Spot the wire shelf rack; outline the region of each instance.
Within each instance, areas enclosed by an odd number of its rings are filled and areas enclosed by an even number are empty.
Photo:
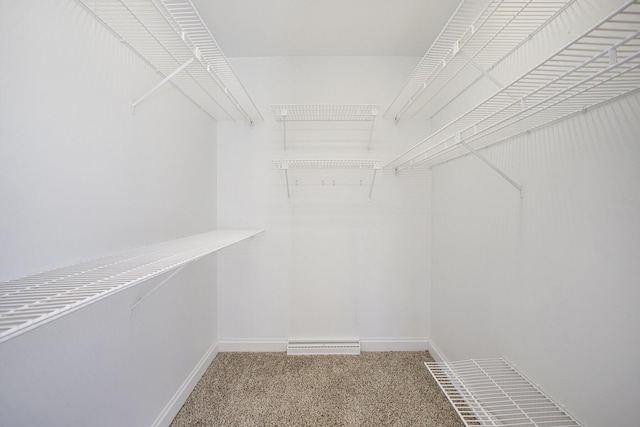
[[[375,117],[378,116],[379,104],[272,104],[271,108],[277,122],[283,122],[283,146],[286,151],[287,147],[287,122],[318,121],[364,122],[370,122],[368,144],[368,150],[370,150],[372,141]]]
[[[363,159],[279,159],[270,161],[275,169],[281,169],[381,169],[381,161],[377,160]]]
[[[32,329],[142,282],[185,265],[204,256],[251,237],[261,232],[261,230],[217,230],[214,231],[130,250],[110,256],[0,283],[0,343],[8,340]]]
[[[194,7],[190,0],[77,0],[88,11],[162,76],[162,82],[133,103],[133,108],[163,84],[169,82],[206,113],[216,120],[247,121],[251,123],[262,117],[255,104],[236,75],[224,54]]]
[[[375,104],[272,104],[271,109],[277,121],[372,121],[378,115],[379,105]]]
[[[380,160],[364,159],[275,159],[270,161],[274,169],[283,170],[286,183],[288,200],[291,198],[291,192],[289,178],[289,170],[334,170],[338,169],[347,170],[366,170],[373,171],[371,183],[368,198],[371,199],[377,171],[381,168],[382,163]]]
[[[426,366],[445,394],[466,426],[490,426],[577,427],[581,425],[513,367],[503,359],[484,359],[448,363],[440,362],[425,362]]]
[[[544,0],[540,1],[504,0],[492,0],[488,2],[471,1],[467,0],[462,3],[434,44],[420,63],[403,89],[385,114],[396,119],[403,117],[429,117],[434,115],[451,100],[449,96],[443,96],[444,87],[454,94],[461,93],[483,76],[489,78],[496,86],[496,91],[505,85],[490,75],[494,67],[507,57],[560,12],[575,0]],[[473,22],[469,23],[471,11],[478,11],[482,5],[482,10]],[[460,30],[464,25],[468,25],[461,34]]]
[[[460,156],[459,149],[470,147],[481,148],[538,128],[631,92],[640,88],[640,0],[631,0],[625,4],[547,59],[495,94],[424,139],[386,165],[397,172],[423,164],[433,165]]]

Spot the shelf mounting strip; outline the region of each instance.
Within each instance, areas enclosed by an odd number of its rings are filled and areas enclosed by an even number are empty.
[[[216,120],[246,121],[252,124],[255,120],[262,119],[260,112],[238,78],[224,54],[190,0],[76,0],[92,15],[158,73],[162,77],[161,81],[150,90],[132,103],[133,110],[164,84],[170,83],[208,115]]]
[[[254,236],[263,230],[217,230],[209,232],[130,250],[117,254],[82,263],[0,283],[0,343],[15,337],[32,329],[157,276],[172,271],[175,272],[138,300],[131,308],[131,312],[181,269],[189,263],[209,254]]]
[[[630,0],[574,40],[497,93],[422,140],[386,165],[397,172],[423,164],[433,165],[460,156],[457,150],[473,146],[476,150],[534,130],[590,108],[640,89],[640,0]]]
[[[370,151],[375,118],[378,114],[379,104],[272,104],[271,108],[276,120],[283,122],[283,141],[284,149],[286,150],[287,135],[286,126],[287,122],[300,121],[354,121],[371,122],[369,133],[368,148]]]
[[[380,160],[360,159],[276,159],[271,161],[273,168],[284,171],[287,190],[288,199],[291,198],[290,184],[288,170],[293,169],[320,170],[337,169],[360,170],[372,170],[373,174],[368,197],[371,200],[373,188],[375,181],[377,171],[382,168]]]
[[[448,363],[442,362],[425,362],[426,366],[466,426],[485,426],[580,427],[580,424],[563,409],[507,362],[503,359],[475,359]]]

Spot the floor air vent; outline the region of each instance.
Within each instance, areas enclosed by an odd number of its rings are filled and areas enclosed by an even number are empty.
[[[332,354],[355,355],[360,355],[360,342],[356,340],[343,341],[341,340],[319,341],[307,340],[289,340],[287,346],[287,355],[311,355],[318,354],[327,355]]]

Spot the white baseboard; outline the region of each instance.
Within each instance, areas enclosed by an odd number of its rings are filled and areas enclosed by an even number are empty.
[[[287,339],[281,340],[219,340],[219,348],[220,352],[286,352],[287,348]]]
[[[429,352],[433,358],[436,362],[442,362],[449,363],[450,361],[446,356],[439,348],[433,340],[431,340],[433,339],[429,340]]]
[[[429,340],[426,338],[364,338],[360,340],[361,346],[361,351],[366,352],[395,351],[424,351],[429,349]]]
[[[216,341],[205,354],[168,403],[152,425],[154,427],[168,427],[186,400],[213,360],[219,352],[219,345]]]
[[[375,352],[378,351],[425,351],[429,349],[429,340],[423,337],[415,338],[368,338],[360,339],[361,351]],[[246,339],[244,340],[218,340],[219,352],[287,352],[287,340],[257,340]]]

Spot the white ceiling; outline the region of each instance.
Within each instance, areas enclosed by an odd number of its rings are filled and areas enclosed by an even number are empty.
[[[459,0],[191,0],[199,12],[223,51],[228,57],[268,56],[423,56],[458,5]]]

